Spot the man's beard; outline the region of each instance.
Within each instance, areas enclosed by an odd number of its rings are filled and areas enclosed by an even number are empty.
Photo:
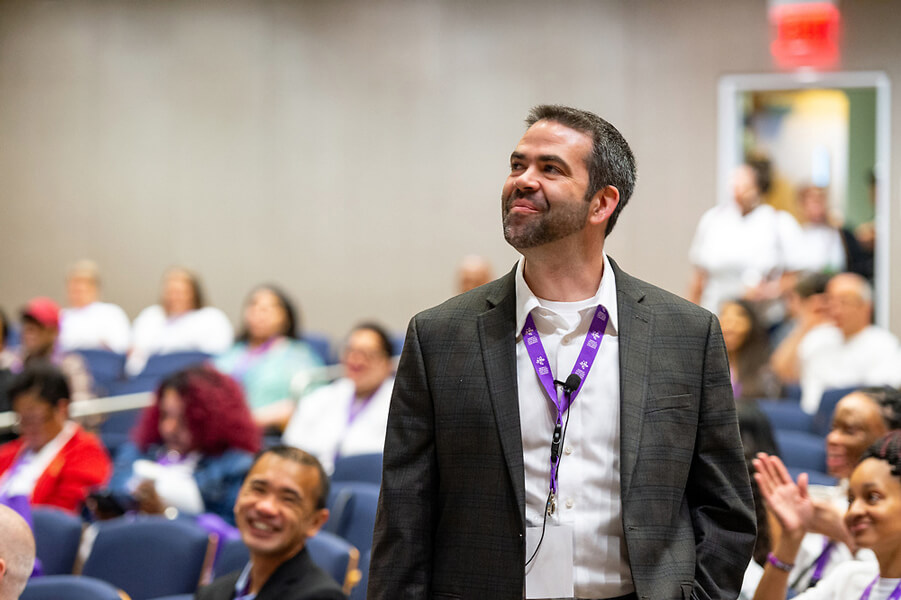
[[[511,195],[503,199],[504,214],[503,220],[504,239],[512,246],[519,250],[531,248],[553,242],[578,232],[585,228],[591,204],[587,201],[577,204],[558,202],[554,207],[532,215],[511,214],[510,209],[515,199],[527,197],[527,195],[516,189]],[[545,206],[551,206],[545,201]]]

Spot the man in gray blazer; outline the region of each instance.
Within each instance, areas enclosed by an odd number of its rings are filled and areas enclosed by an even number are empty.
[[[603,252],[605,240],[634,188],[635,158],[615,127],[590,112],[559,106],[538,106],[526,120],[529,127],[511,156],[511,169],[502,193],[504,237],[524,256],[510,274],[419,314],[411,321],[394,388],[385,448],[383,479],[373,545],[368,598],[376,600],[426,598],[517,599],[524,598],[735,599],[756,537],[752,498],[738,430],[726,354],[718,323],[709,312],[622,272]]]

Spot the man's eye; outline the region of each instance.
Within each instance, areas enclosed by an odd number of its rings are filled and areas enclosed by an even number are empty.
[[[520,163],[511,163],[511,171],[518,171],[523,169],[523,165]]]
[[[545,172],[547,172],[557,174],[561,173],[561,171],[557,166],[553,165],[546,165],[544,168]]]

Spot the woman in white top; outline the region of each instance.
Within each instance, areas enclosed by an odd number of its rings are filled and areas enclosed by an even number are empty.
[[[76,263],[69,271],[66,283],[68,306],[61,311],[60,324],[59,347],[65,351],[88,349],[105,349],[124,354],[130,346],[130,322],[123,309],[116,305],[100,301],[100,288],[99,269],[94,261],[84,260]]]
[[[791,215],[763,203],[763,196],[769,187],[768,163],[754,162],[740,166],[734,174],[733,189],[733,201],[717,205],[706,212],[700,220],[690,251],[690,259],[695,268],[689,288],[689,299],[717,314],[724,299],[745,298],[751,300],[771,300],[779,297],[783,289],[783,274],[798,269],[800,227]]]
[[[133,322],[132,347],[126,365],[126,371],[132,375],[140,373],[150,355],[187,351],[198,351],[213,355],[224,352],[231,346],[233,339],[233,328],[225,314],[217,308],[205,306],[201,287],[197,276],[186,269],[177,267],[169,270],[164,276],[161,302],[143,310]]]
[[[391,341],[384,329],[374,324],[364,324],[356,327],[349,336],[342,353],[342,359],[345,375],[330,385],[320,388],[301,399],[284,432],[283,443],[304,449],[316,456],[328,472],[333,471],[335,458],[341,456],[382,452],[386,433],[388,412],[394,380]]]
[[[856,547],[872,549],[879,563],[849,561],[819,583],[796,598],[806,600],[897,600],[901,595],[901,431],[892,431],[872,445],[864,454],[852,473],[849,483],[848,496],[849,506],[843,520]],[[759,472],[755,477],[772,512],[779,520],[783,530],[779,543],[770,555],[754,599],[759,600],[785,599],[788,575],[805,533],[804,524],[814,511],[814,505],[806,491],[806,477],[801,475],[797,486],[793,483],[782,465],[770,457],[762,456],[756,465]]]

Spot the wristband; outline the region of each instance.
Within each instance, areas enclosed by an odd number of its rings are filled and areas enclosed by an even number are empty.
[[[776,568],[783,571],[787,573],[791,572],[794,567],[794,564],[785,563],[779,559],[771,552],[767,556],[767,562],[772,565]]]

